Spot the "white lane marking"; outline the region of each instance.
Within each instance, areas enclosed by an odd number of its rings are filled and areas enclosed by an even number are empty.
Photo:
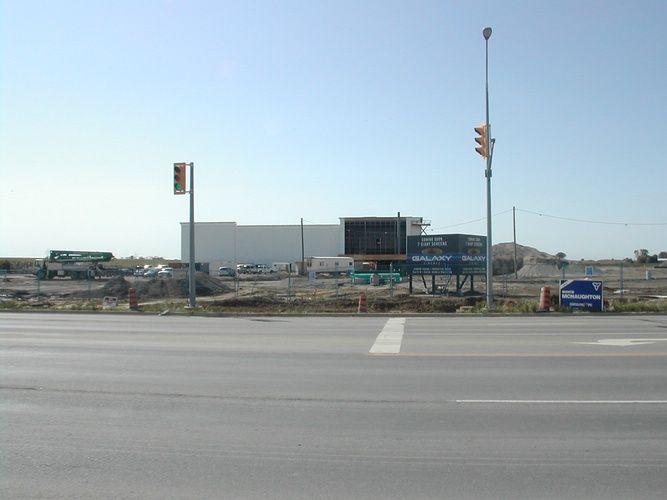
[[[400,353],[401,345],[405,329],[406,318],[390,318],[386,323],[369,352],[371,354],[393,354]]]
[[[667,339],[663,338],[641,339],[623,338],[625,339],[601,339],[594,342],[572,342],[578,344],[598,345],[617,346],[623,346],[621,347],[629,346],[645,344],[652,344],[658,341],[667,341]]]
[[[635,404],[667,404],[667,400],[495,400],[489,399],[491,400],[455,400],[456,403],[463,404],[603,404],[612,405]]]

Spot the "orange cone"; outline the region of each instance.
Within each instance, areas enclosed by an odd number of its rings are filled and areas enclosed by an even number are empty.
[[[136,290],[133,288],[129,288],[128,291],[129,308],[132,310],[138,310],[139,308],[136,295]]]
[[[539,311],[544,312],[549,312],[551,304],[551,296],[549,287],[541,287]]]
[[[368,311],[367,299],[366,295],[363,291],[360,295],[358,305],[358,313],[367,313]]]

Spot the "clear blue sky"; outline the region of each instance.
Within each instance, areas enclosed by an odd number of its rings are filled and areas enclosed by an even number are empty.
[[[196,221],[234,221],[249,224],[337,223],[340,216],[421,216],[432,222],[432,232],[486,234],[485,162],[475,152],[473,127],[484,120],[484,26],[494,28],[489,44],[491,121],[496,144],[492,179],[494,243],[512,241],[512,206],[517,208],[517,243],[574,258],[632,258],[634,249],[667,250],[667,168],[664,151],[667,102],[667,1],[647,1],[333,1],[70,1],[0,0],[0,256],[42,256],[48,248],[111,250],[116,255],[180,257],[180,222],[188,220],[188,197],[172,194],[172,163],[196,162]]]

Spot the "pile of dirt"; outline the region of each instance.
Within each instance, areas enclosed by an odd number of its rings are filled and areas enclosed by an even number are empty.
[[[111,279],[104,285],[99,293],[103,296],[114,296],[123,299],[127,298],[128,294],[129,284],[122,276],[118,276]]]
[[[189,296],[189,283],[187,279],[164,279],[156,278],[149,281],[139,283],[135,286],[138,300],[141,301],[165,298],[184,298]],[[201,273],[196,275],[195,284],[196,295],[200,297],[218,295],[232,291],[231,288],[220,281],[205,274]]]
[[[134,285],[138,302],[160,299],[173,299],[187,297],[188,293],[188,284],[187,280],[177,279],[168,279],[154,278],[147,281],[139,282]]]
[[[198,273],[195,275],[196,283],[196,295],[207,296],[217,295],[233,291],[233,289],[225,283],[218,279],[212,277],[205,273]],[[186,284],[186,292],[188,288]]]
[[[549,270],[543,267],[527,269],[523,272],[530,275],[530,277],[539,276],[551,276],[551,266],[557,264],[558,258],[554,256],[540,251],[534,248],[516,244],[516,266],[519,273],[528,265],[549,265]],[[500,243],[493,246],[493,271],[495,275],[500,275],[514,273],[514,269],[515,247],[514,243]]]
[[[553,260],[557,260],[556,256],[540,251],[532,247],[517,244],[516,247],[517,260],[536,259]],[[502,260],[514,260],[514,248],[515,246],[513,242],[507,242],[505,243],[500,243],[493,245],[493,257],[495,261],[497,259]]]
[[[518,269],[517,276],[522,279],[530,278],[559,276],[560,271],[557,258],[549,259],[534,257],[530,257],[525,259],[524,259],[522,267]]]
[[[108,296],[116,297],[121,300],[126,300],[128,296],[128,291],[131,287],[135,288],[138,300],[143,301],[166,299],[186,298],[189,294],[189,284],[187,279],[154,278],[150,280],[129,282],[122,276],[117,276],[107,281],[101,288],[79,291],[66,295],[73,298],[100,298]],[[231,288],[220,281],[203,274],[196,274],[196,296],[211,296],[231,292]]]

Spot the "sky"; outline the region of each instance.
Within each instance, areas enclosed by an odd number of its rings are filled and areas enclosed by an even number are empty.
[[[491,185],[492,243],[513,242],[513,206],[517,243],[574,259],[633,258],[634,250],[667,251],[667,177],[664,124],[667,107],[667,3],[663,0],[615,1],[571,0],[558,1],[304,0],[268,1],[182,0],[0,0],[0,257],[38,257],[53,249],[104,250],[119,256],[181,257],[180,223],[189,219],[189,196],[173,194],[173,162],[194,162],[196,222],[232,221],[245,224],[337,224],[340,217],[407,215],[430,220],[430,234],[486,234],[486,162],[475,152],[474,127],[485,121],[485,45],[482,28],[493,27],[488,45],[490,121],[495,144]]]

